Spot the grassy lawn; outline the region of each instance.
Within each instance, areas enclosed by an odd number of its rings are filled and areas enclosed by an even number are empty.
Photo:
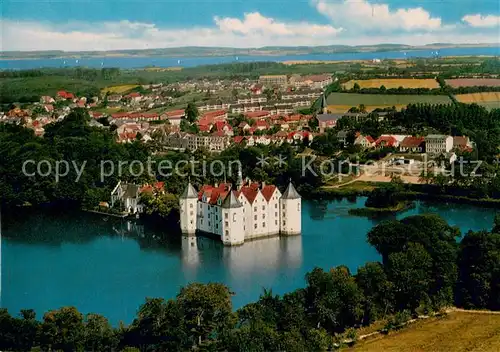
[[[447,352],[451,351],[455,352],[468,351],[472,352],[487,351],[500,351],[500,315],[494,315],[458,312],[453,312],[442,318],[434,318],[416,323],[398,332],[391,333],[387,336],[381,335],[366,341],[362,341],[353,347],[344,351],[369,352],[377,351],[392,352],[410,352],[420,351]]]
[[[327,99],[327,105],[341,105],[356,106],[363,104],[367,106],[371,105],[380,106],[385,106],[390,107],[394,105],[407,105],[411,103],[431,103],[435,104],[442,103],[452,103],[448,96],[434,95],[390,95],[368,94],[344,93],[331,93]]]
[[[498,102],[487,102],[477,104],[483,106],[489,110],[496,109],[500,109],[500,101],[496,101]]]

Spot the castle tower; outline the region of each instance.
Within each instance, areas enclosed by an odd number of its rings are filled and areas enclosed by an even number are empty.
[[[287,188],[280,199],[280,233],[283,235],[299,235],[301,232],[301,197],[298,193],[293,185],[290,180],[290,182]]]
[[[224,200],[221,206],[222,208],[223,223],[222,230],[223,228],[222,238],[223,244],[229,246],[240,245],[244,243],[244,235],[245,231],[244,226],[245,222],[242,204],[239,201],[236,196],[234,191],[230,191]]]
[[[197,225],[197,208],[198,196],[196,191],[192,185],[189,183],[180,197],[180,221],[182,233],[188,235],[194,235],[196,231]]]
[[[243,180],[242,171],[240,167],[238,170],[237,190],[240,190],[242,188],[243,184]]]

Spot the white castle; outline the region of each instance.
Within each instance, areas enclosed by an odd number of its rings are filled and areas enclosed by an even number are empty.
[[[187,235],[193,235],[197,232],[206,233],[220,236],[224,244],[231,246],[243,244],[247,240],[268,237],[278,235],[301,235],[301,198],[291,181],[283,195],[276,186],[249,182],[243,183],[240,176],[237,187],[233,189],[231,184],[225,183],[213,186],[205,185],[197,193],[193,186],[189,183],[180,198],[180,222],[182,232]]]

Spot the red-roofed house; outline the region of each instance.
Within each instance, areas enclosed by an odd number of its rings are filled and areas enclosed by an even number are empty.
[[[375,141],[375,145],[380,148],[385,147],[396,147],[398,146],[398,142],[397,141],[394,137],[390,136],[381,136]]]
[[[266,130],[270,128],[269,124],[265,121],[259,120],[260,121],[256,121],[255,126],[258,130]]]
[[[44,105],[44,108],[46,112],[51,113],[55,110],[54,109],[53,105],[49,104],[45,104],[47,105]]]
[[[234,137],[233,138],[233,142],[236,144],[243,144],[245,140],[245,136],[236,136]]]
[[[130,93],[124,97],[126,99],[134,103],[140,102],[143,98],[141,94],[137,92],[132,92]]]
[[[423,137],[405,137],[399,146],[399,151],[405,153],[423,153],[425,150],[425,138]]]
[[[233,129],[227,122],[223,121],[217,121],[215,124],[216,131],[218,132],[222,132],[224,135],[231,136],[234,134],[233,131]]]
[[[247,112],[244,116],[251,119],[258,120],[263,120],[270,117],[271,115],[269,111],[262,110],[262,111]]]
[[[218,111],[213,111],[205,113],[200,117],[200,120],[203,120],[208,122],[209,123],[214,123],[217,121],[223,121],[227,120],[228,116],[227,111],[225,110],[216,110]]]
[[[251,89],[250,89],[252,93],[253,94],[257,95],[261,95],[263,91],[263,86],[259,84],[254,85]]]
[[[70,99],[72,100],[76,97],[73,94],[65,91],[61,91],[57,92],[57,97],[64,100],[68,100]]]
[[[168,111],[163,113],[160,117],[161,120],[168,120],[171,125],[179,126],[183,117],[185,117],[185,110],[180,109],[178,110]]]
[[[198,124],[199,131],[202,132],[206,132],[206,133],[210,132],[213,126],[211,124],[205,125],[200,125]]]

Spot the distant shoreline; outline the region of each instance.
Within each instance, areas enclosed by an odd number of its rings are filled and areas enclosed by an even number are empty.
[[[0,51],[0,61],[11,60],[38,60],[42,59],[49,60],[93,59],[100,58],[170,58],[174,59],[181,58],[213,57],[252,56],[270,57],[281,56],[317,55],[371,53],[397,51],[402,51],[409,52],[423,50],[433,50],[459,48],[484,48],[499,47],[499,43],[485,43],[483,44],[433,44],[421,46],[395,45],[353,46],[301,47],[253,48],[248,49],[226,48],[176,48],[166,49],[102,51],[88,52],[90,51],[74,52],[53,51],[51,56],[50,51],[40,52],[35,51],[31,52],[5,52]]]

